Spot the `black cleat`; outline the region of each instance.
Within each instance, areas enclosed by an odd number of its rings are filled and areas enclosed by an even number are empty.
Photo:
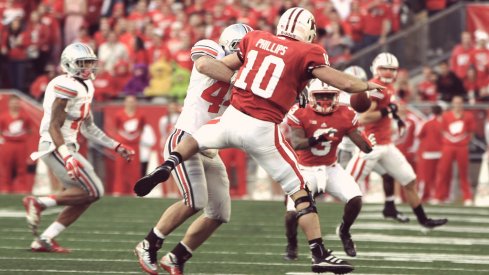
[[[166,181],[170,176],[171,172],[171,168],[166,166],[161,166],[157,167],[154,171],[147,175],[139,179],[134,186],[133,191],[140,197],[145,196],[151,192],[153,188],[157,186],[161,182]]]
[[[316,258],[313,254],[312,259],[312,272],[318,273],[331,272],[337,274],[344,274],[349,273],[354,270],[354,267],[348,262],[339,258],[335,257],[332,253],[332,251],[328,249],[324,254],[323,258]]]
[[[293,245],[289,244],[286,247],[285,254],[283,258],[284,260],[289,261],[297,260],[298,258],[298,249],[297,245]]]
[[[432,229],[436,227],[441,226],[447,223],[448,221],[448,219],[432,219],[428,218],[427,220],[422,223],[419,223],[424,227],[430,229]]]
[[[351,240],[351,235],[349,232],[345,233],[344,234],[341,230],[341,226],[339,226],[336,228],[336,232],[342,242],[344,249],[345,253],[349,256],[351,257],[355,257],[356,255],[356,250],[355,245],[352,239]]]
[[[408,216],[401,212],[400,212],[396,209],[390,210],[392,209],[384,209],[382,213],[383,213],[384,218],[389,219],[393,219],[401,223],[408,223],[410,220]]]

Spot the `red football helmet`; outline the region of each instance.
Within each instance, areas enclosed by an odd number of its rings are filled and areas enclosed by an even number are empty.
[[[323,114],[328,114],[334,112],[338,108],[339,104],[339,94],[340,90],[336,88],[325,83],[318,79],[313,79],[309,84],[308,89],[307,87],[308,93],[309,105],[317,112]]]

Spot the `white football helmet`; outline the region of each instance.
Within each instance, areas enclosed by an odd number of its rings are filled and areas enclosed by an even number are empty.
[[[316,35],[316,26],[315,19],[312,13],[305,9],[296,7],[287,10],[280,18],[277,26],[277,30],[276,34],[289,37],[298,40],[309,43],[313,41]]]
[[[325,83],[318,79],[314,79],[310,81],[308,88],[307,86],[309,105],[317,112],[323,114],[328,114],[335,111],[339,105],[339,96],[340,90],[336,88]]]
[[[95,78],[95,73],[97,69],[97,63],[98,59],[93,50],[87,45],[83,43],[76,42],[69,45],[64,49],[61,55],[61,66],[64,71],[68,74],[74,77],[80,78],[86,80]]]
[[[399,67],[399,63],[396,57],[392,54],[387,52],[379,53],[372,62],[371,71],[374,76],[379,78],[382,82],[387,83],[392,83],[396,78]],[[392,69],[392,71],[388,71],[384,73],[380,74],[378,71],[379,68]]]
[[[223,48],[227,56],[228,55],[236,51],[237,51],[237,46],[243,37],[249,32],[254,31],[251,27],[245,24],[237,23],[239,24],[234,24],[229,26],[225,28],[221,34],[219,39],[219,43]]]
[[[355,76],[355,77],[361,79],[359,80],[367,81],[367,75],[364,69],[358,66],[348,66],[343,72],[350,75]]]

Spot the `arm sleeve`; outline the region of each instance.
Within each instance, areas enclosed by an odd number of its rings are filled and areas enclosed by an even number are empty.
[[[347,129],[347,133],[350,133],[358,129],[359,125],[358,120],[358,114],[355,112],[350,110],[349,115],[349,120],[351,123],[351,124],[348,130]]]
[[[223,49],[215,42],[211,40],[201,40],[196,43],[191,49],[191,57],[192,61],[196,61],[199,58],[203,56],[208,56],[215,59],[221,59],[225,54]]]
[[[120,143],[109,137],[97,126],[95,124],[92,117],[91,112],[89,115],[84,121],[82,125],[80,130],[83,136],[84,136],[88,139],[107,148],[113,149]]]
[[[304,54],[304,68],[305,66],[307,72],[311,77],[312,79],[312,72],[315,68],[327,66],[330,66],[329,59],[328,55],[325,49],[320,46],[315,44],[311,44],[312,47],[309,50],[305,56]]]

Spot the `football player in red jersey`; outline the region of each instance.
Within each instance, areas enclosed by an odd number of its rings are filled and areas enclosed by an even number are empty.
[[[369,153],[375,144],[375,138],[372,133],[368,140],[358,129],[358,122],[356,113],[350,108],[339,103],[339,90],[326,84],[315,78],[308,87],[309,103],[304,109],[296,105],[290,110],[287,116],[287,122],[291,129],[291,143],[297,154],[301,172],[307,180],[307,186],[313,196],[327,193],[345,202],[343,221],[337,229],[337,233],[342,241],[346,254],[352,257],[356,256],[355,246],[350,234],[350,228],[361,210],[362,202],[362,194],[358,185],[350,174],[345,171],[337,161],[337,149],[344,136],[348,136],[354,144],[358,146],[364,153]],[[285,216],[286,234],[288,242],[284,259],[289,260],[297,260],[297,213],[292,200],[289,196],[287,202],[287,211]]]
[[[311,43],[316,36],[314,15],[302,8],[290,8],[280,17],[276,35],[261,31],[249,32],[239,43],[237,52],[218,60],[203,58],[196,61],[196,68],[213,78],[235,84],[232,93],[231,104],[220,118],[213,119],[199,129],[194,135],[183,140],[170,155],[164,164],[148,175],[140,179],[135,185],[134,190],[138,196],[144,196],[160,182],[165,181],[176,166],[199,151],[214,148],[237,147],[243,149],[258,162],[271,177],[280,183],[283,189],[295,202],[298,213],[298,221],[307,237],[312,254],[312,272],[323,272],[349,273],[354,267],[349,263],[335,257],[324,247],[316,208],[297,165],[297,159],[294,152],[279,130],[279,125],[309,80],[315,77],[349,93],[357,93],[384,87],[378,84],[360,80],[330,67],[326,51],[318,45]],[[232,70],[239,70],[236,74]]]
[[[386,193],[386,198],[385,207],[383,212],[384,216],[400,220],[399,213],[395,207],[394,202],[394,189],[393,180],[385,180],[391,177],[399,182],[402,186],[405,192],[406,198],[421,225],[428,228],[433,228],[444,224],[449,220],[445,219],[433,219],[427,218],[423,208],[415,186],[416,180],[415,172],[404,156],[394,144],[391,139],[392,134],[391,125],[391,116],[396,119],[400,130],[405,127],[404,122],[397,116],[397,105],[393,103],[394,95],[394,91],[392,84],[396,76],[399,65],[396,57],[389,53],[380,53],[374,60],[372,66],[372,71],[374,75],[373,81],[386,86],[386,89],[374,91],[370,91],[370,97],[372,101],[372,105],[368,111],[361,114],[358,121],[365,126],[366,135],[374,133],[377,141],[377,144],[371,153],[367,154],[361,153],[357,154],[349,163],[346,170],[354,177],[357,182],[362,181],[374,170],[384,177],[384,190]]]

